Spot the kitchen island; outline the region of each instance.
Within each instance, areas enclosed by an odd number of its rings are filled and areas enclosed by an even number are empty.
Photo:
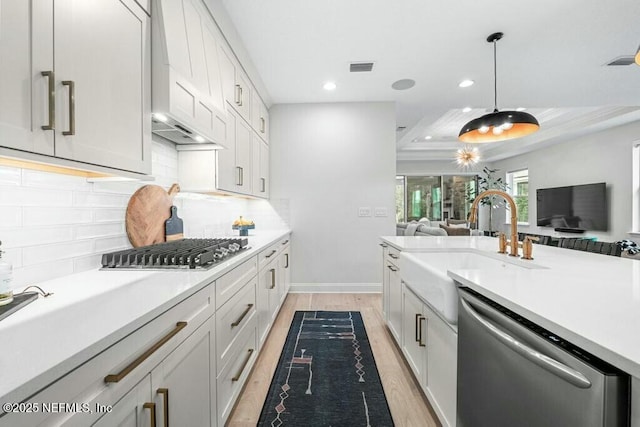
[[[386,251],[393,250],[402,253],[448,252],[452,257],[459,253],[474,253],[520,265],[530,263],[529,268],[518,268],[496,269],[494,263],[487,263],[487,267],[447,269],[447,275],[457,283],[472,289],[617,367],[632,376],[632,426],[640,426],[640,379],[640,337],[637,333],[637,328],[640,323],[640,261],[539,245],[534,245],[533,260],[527,261],[497,253],[498,239],[486,237],[401,237],[391,236],[381,238]],[[413,285],[410,290],[415,294],[450,327],[453,334],[457,332],[457,326],[431,305],[428,292]],[[385,308],[389,323],[394,311],[388,304]],[[448,424],[455,425],[451,413]]]

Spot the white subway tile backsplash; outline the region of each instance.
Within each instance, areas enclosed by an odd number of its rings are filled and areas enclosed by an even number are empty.
[[[4,166],[0,166],[0,185],[21,185],[21,169],[17,168],[10,167]]]
[[[103,222],[109,222],[124,221],[126,212],[126,208],[98,208],[94,210],[94,219],[96,223]]]
[[[125,233],[124,223],[106,223],[102,224],[80,225],[75,227],[75,239],[81,239],[115,236],[122,235]]]
[[[101,254],[131,247],[125,231],[125,212],[130,197],[141,186],[149,184],[159,185],[167,189],[178,180],[178,155],[173,144],[154,136],[152,143],[152,170],[154,182],[135,182],[88,181],[83,177],[64,175],[0,166],[0,239],[6,258],[14,265],[14,283],[16,288],[66,275],[100,267]],[[173,200],[184,223],[186,237],[213,237],[237,235],[237,231],[231,229],[232,221],[241,215],[256,221],[258,231],[282,227],[283,221],[267,201],[180,193]],[[282,201],[276,209],[288,215],[288,201]]]
[[[14,206],[7,206],[0,209],[0,227],[18,227],[22,225],[22,214],[23,208]],[[0,238],[1,241],[1,235]]]
[[[94,241],[88,240],[57,244],[33,246],[23,248],[22,260],[23,266],[28,266],[58,260],[62,260],[82,256],[88,253],[93,253]]]
[[[25,207],[23,210],[23,223],[24,227],[33,226],[54,225],[73,224],[91,223],[93,220],[93,210],[88,208],[75,208],[67,207],[63,208],[51,207],[44,208],[30,207]]]
[[[0,186],[0,206],[41,206],[45,207],[56,206],[71,206],[72,200],[72,192],[67,190],[41,189],[21,186],[17,187],[9,186]]]
[[[37,284],[44,281],[72,274],[74,273],[74,263],[73,259],[66,259],[24,267],[14,269],[13,274],[13,285],[14,289],[20,289],[33,284]],[[47,291],[46,286],[43,290]]]
[[[83,190],[87,191],[91,189],[91,183],[84,178],[80,178],[76,176],[59,174],[25,169],[23,172],[23,186],[56,189],[64,188],[66,190]]]
[[[104,253],[129,248],[132,246],[126,236],[117,236],[119,237],[101,238],[94,240],[95,246],[95,252],[100,253]]]
[[[18,228],[0,228],[0,238],[3,248],[22,248],[30,246],[71,241],[73,238],[73,226],[57,226],[55,227],[40,227]]]
[[[81,192],[73,192],[73,206],[100,207],[119,207],[126,206],[129,198],[128,196],[103,193]]]

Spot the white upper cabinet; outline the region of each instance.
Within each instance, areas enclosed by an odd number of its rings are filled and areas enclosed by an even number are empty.
[[[150,173],[151,166],[150,139],[150,38],[149,17],[133,0],[65,0],[30,2],[19,0],[2,0],[0,18],[0,94],[0,146],[22,151],[2,153],[16,157],[59,163],[54,159],[65,159],[83,163],[79,167],[91,169],[91,165],[138,173]],[[53,156],[48,160],[23,153],[31,153]],[[72,166],[76,163],[63,163]]]
[[[236,60],[232,52],[225,46],[220,46],[221,69],[224,99],[246,120],[251,123],[251,111],[252,93],[253,89],[247,76],[241,66]]]
[[[179,144],[213,143],[224,146],[226,117],[223,97],[218,44],[218,31],[212,18],[199,0],[157,0],[155,4],[153,34],[153,111],[154,115],[153,132]]]
[[[0,5],[0,80],[0,145],[21,150],[49,155],[54,155],[54,136],[52,130],[45,131],[42,127],[52,127],[55,123],[55,119],[52,115],[55,111],[54,105],[49,104],[49,87],[55,88],[55,77],[53,73],[53,44],[50,42],[53,38],[52,2],[37,2],[33,4],[23,0],[3,1]]]
[[[254,133],[253,135],[252,156],[253,195],[264,198],[269,198],[269,146]]]
[[[254,88],[252,92],[251,109],[251,116],[252,120],[251,123],[253,128],[256,132],[265,142],[269,143],[269,115],[268,110],[256,90]]]
[[[148,16],[132,1],[128,7],[118,0],[56,0],[54,4],[55,27],[54,38],[55,42],[56,100],[56,128],[55,155],[59,157],[133,171],[139,170],[150,153],[142,142],[147,137],[150,126],[145,94],[149,93],[149,76],[144,71],[148,66]]]

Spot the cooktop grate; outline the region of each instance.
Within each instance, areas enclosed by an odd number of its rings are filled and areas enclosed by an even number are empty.
[[[211,239],[185,239],[103,254],[101,263],[103,269],[205,269],[248,248],[248,238],[213,238]]]

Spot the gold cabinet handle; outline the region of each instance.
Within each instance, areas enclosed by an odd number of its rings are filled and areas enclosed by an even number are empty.
[[[150,411],[150,426],[152,427],[156,427],[156,408],[155,403],[149,402],[147,402],[143,404],[143,408],[145,409],[149,409]]]
[[[289,240],[288,239],[286,240],[280,244],[285,245],[289,243]]]
[[[163,397],[163,409],[164,427],[169,427],[169,392],[168,388],[158,388],[157,393],[162,395]]]
[[[397,255],[390,253],[389,256],[394,259],[398,259],[399,257]]]
[[[55,75],[53,71],[42,71],[41,75],[48,78],[48,124],[41,126],[42,130],[55,130]]]
[[[277,251],[276,250],[272,250],[272,252],[268,255],[265,256],[265,258],[269,258],[274,255]]]
[[[66,80],[62,81],[62,85],[69,87],[69,131],[63,131],[62,134],[66,136],[70,136],[75,135],[75,85],[74,81]]]
[[[265,133],[266,127],[266,122],[264,118],[265,117],[260,117],[260,131],[261,133]]]
[[[415,340],[416,342],[420,342],[419,331],[419,325],[421,314],[417,313],[415,316]]]
[[[271,289],[275,289],[276,285],[276,273],[275,269],[270,269],[271,276],[271,280],[272,284],[270,288]]]
[[[252,308],[255,305],[253,304],[247,304],[247,308],[245,310],[237,320],[231,323],[231,328],[236,327],[240,325],[243,320]]]
[[[426,347],[426,345],[427,344],[423,343],[423,335],[422,320],[425,320],[425,325],[426,323],[426,317],[422,316],[420,316],[419,320],[418,318],[419,330],[419,338],[418,343],[419,341],[419,346],[424,347]]]
[[[231,380],[234,382],[238,381],[242,375],[242,374],[248,363],[254,351],[254,349],[248,349],[248,354],[242,366],[239,371]]]
[[[260,178],[261,182],[261,190],[259,191],[263,192],[266,192],[266,179],[264,178]]]
[[[285,253],[286,265],[284,267],[285,269],[289,268],[289,254],[287,253]]]
[[[387,265],[387,266],[390,270],[394,272],[398,270],[398,269],[390,265]]]
[[[381,243],[379,245],[384,248],[387,248],[388,246],[387,244]]]
[[[171,331],[123,369],[123,370],[116,374],[109,374],[104,378],[104,382],[109,383],[116,383],[120,381],[136,368],[180,331],[187,326],[187,321],[180,321],[182,322],[177,322],[175,328],[171,330]]]

